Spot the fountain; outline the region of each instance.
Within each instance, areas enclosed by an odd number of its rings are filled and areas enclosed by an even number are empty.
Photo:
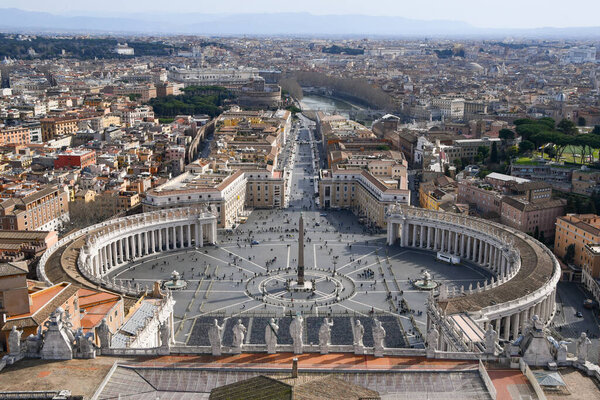
[[[186,288],[187,284],[186,280],[181,279],[179,272],[178,272],[174,270],[171,274],[171,279],[163,283],[163,286],[168,289],[173,290],[180,290]]]
[[[435,289],[439,284],[439,283],[431,279],[431,277],[430,273],[426,270],[425,269],[422,275],[422,278],[417,280],[412,283],[414,287],[415,287],[421,290],[427,290],[427,291]]]

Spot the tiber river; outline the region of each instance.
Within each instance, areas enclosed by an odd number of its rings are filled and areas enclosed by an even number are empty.
[[[348,112],[353,109],[360,109],[360,108],[342,100],[311,94],[303,97],[301,101],[301,105],[303,109],[308,110],[321,111],[332,114],[339,114],[347,118],[349,118]]]

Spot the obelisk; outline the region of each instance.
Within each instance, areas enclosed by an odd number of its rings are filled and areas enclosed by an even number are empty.
[[[304,235],[303,218],[300,214],[299,223],[299,228],[298,251],[298,262],[297,275],[298,273],[297,284],[298,286],[303,287],[304,285]]]

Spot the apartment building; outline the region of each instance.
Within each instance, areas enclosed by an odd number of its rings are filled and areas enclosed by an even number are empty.
[[[0,127],[0,146],[11,145],[20,145],[29,144],[31,140],[31,131],[29,127],[18,126],[16,127]]]
[[[460,98],[436,98],[431,100],[431,104],[432,108],[438,109],[441,117],[452,119],[462,119],[464,114],[464,107],[465,103],[464,99]]]
[[[444,205],[449,203],[454,204],[457,202],[457,183],[453,179],[441,174],[440,175],[428,181],[421,182],[419,186],[419,203],[420,207],[433,210],[439,210],[444,208]]]
[[[554,253],[560,258],[564,258],[568,250],[569,246],[573,245],[574,251],[572,263],[577,267],[581,268],[581,279],[585,286],[593,295],[596,301],[600,301],[600,216],[593,214],[570,214],[556,218],[556,233],[554,243]]]
[[[285,204],[285,180],[282,171],[277,171],[271,172],[267,170],[255,170],[253,171],[245,171],[245,176],[247,180],[246,195],[246,201],[245,206],[251,208],[282,208]]]
[[[366,170],[358,169],[335,169],[320,171],[319,190],[319,202],[322,208],[326,209],[331,208],[335,209],[339,208],[352,210],[358,216],[360,221],[368,226],[382,229],[387,226],[385,215],[389,206],[397,203],[404,204],[410,204],[410,193],[406,179],[397,180],[391,179],[379,179]]]
[[[553,237],[555,229],[554,224],[557,217],[564,214],[565,199],[552,199],[552,187],[545,183],[526,180],[501,174],[492,173],[485,180],[475,179],[462,180],[458,184],[458,203],[467,203],[481,215],[497,219],[502,223],[529,234],[538,234],[540,239],[548,239]]]
[[[574,244],[574,255],[573,264],[581,268],[585,263],[586,245],[591,245],[600,243],[600,216],[593,214],[570,214],[556,218],[556,233],[554,243],[554,254],[563,259],[570,244]],[[595,275],[600,278],[600,268]]]
[[[591,196],[593,193],[597,192],[600,185],[600,171],[596,170],[584,169],[577,170],[573,170],[571,183],[572,185],[572,192],[575,193],[587,196]]]
[[[65,117],[55,118],[46,118],[40,120],[42,135],[42,141],[45,142],[55,137],[65,135],[74,134],[79,130],[78,125],[79,121],[75,118]]]
[[[68,207],[69,197],[69,191],[67,187],[61,187],[54,185],[49,185],[42,188],[26,190],[20,195],[14,195],[4,200],[0,205],[0,229],[5,230],[32,230],[47,231],[58,230],[61,225],[69,219],[69,211]]]
[[[68,150],[57,154],[54,164],[54,169],[71,168],[85,168],[92,165],[96,165],[96,152],[93,150]]]
[[[238,170],[232,172],[218,173],[211,172],[199,174],[188,171],[148,191],[142,203],[144,212],[153,211],[159,209],[168,209],[172,208],[206,206],[217,216],[218,227],[228,229],[237,224],[243,213],[246,200],[246,193],[247,181],[244,171]]]

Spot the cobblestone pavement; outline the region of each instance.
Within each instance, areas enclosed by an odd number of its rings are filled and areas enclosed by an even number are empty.
[[[273,315],[282,316],[300,312],[307,316],[340,315],[368,316],[371,312],[398,317],[411,342],[415,338],[410,316],[414,316],[418,328],[423,329],[426,321],[425,304],[427,293],[414,289],[409,280],[419,278],[424,269],[430,270],[435,281],[447,283],[450,288],[482,283],[491,276],[488,272],[473,265],[451,266],[436,262],[433,253],[385,246],[384,233],[367,231],[352,213],[344,210],[322,211],[315,209],[312,159],[307,129],[300,129],[299,140],[292,177],[292,188],[289,208],[284,210],[254,210],[247,221],[229,233],[220,232],[217,246],[159,254],[133,263],[113,273],[116,279],[127,280],[150,286],[154,281],[169,279],[171,272],[176,269],[188,283],[186,289],[175,292],[176,341],[186,343],[198,319],[211,315],[223,317]],[[296,273],[298,250],[298,220],[301,212],[305,222],[305,254],[306,278],[315,281],[315,293],[289,293],[285,288],[285,280]],[[269,295],[262,299],[260,290],[264,290]],[[409,309],[401,312],[403,305]]]

